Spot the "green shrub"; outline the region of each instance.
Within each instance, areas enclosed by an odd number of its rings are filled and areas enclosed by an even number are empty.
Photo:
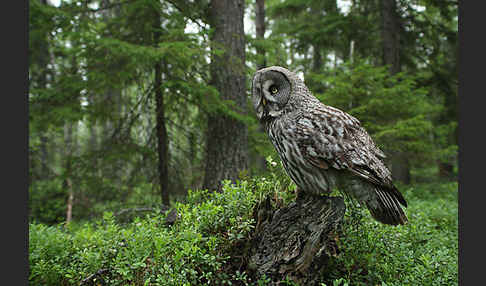
[[[271,177],[243,180],[234,185],[224,181],[223,191],[211,193],[205,190],[189,191],[185,202],[174,203],[179,217],[175,223],[169,226],[165,222],[165,215],[151,214],[123,225],[116,222],[112,213],[106,212],[102,220],[90,223],[50,226],[31,222],[29,232],[29,280],[32,285],[78,285],[84,279],[101,270],[103,274],[96,277],[96,281],[111,285],[265,285],[270,281],[265,277],[252,277],[250,272],[245,271],[243,261],[254,224],[252,212],[256,204],[270,194],[274,204],[284,205],[294,199],[293,186],[283,174],[279,165],[270,160]],[[410,222],[406,226],[392,227],[376,223],[365,209],[354,207],[348,202],[343,231],[339,241],[340,254],[332,259],[322,282],[326,285],[457,285],[458,228],[457,211],[457,183],[430,183],[414,187],[400,186],[410,205],[406,210]],[[243,265],[240,269],[234,264]]]
[[[411,187],[401,187],[408,202],[409,206],[406,210],[409,221],[408,225],[395,227],[386,226],[372,220],[366,209],[358,208],[348,203],[342,237],[339,243],[341,253],[332,266],[325,280],[328,285],[333,285],[331,281],[335,279],[343,279],[351,285],[458,285],[458,220],[457,183],[436,183]]]
[[[259,197],[263,197],[262,191],[266,185],[265,180],[255,180],[255,184],[244,181],[234,185],[224,182],[223,192],[189,191],[186,203],[175,203],[179,218],[172,227],[165,224],[165,215],[147,215],[144,219],[136,218],[132,223],[122,226],[116,223],[113,214],[106,212],[102,220],[95,223],[87,223],[83,225],[65,226],[61,225],[48,227],[42,224],[31,223],[29,233],[29,242],[30,282],[39,285],[74,285],[101,269],[109,269],[109,274],[102,277],[108,285],[177,285],[222,284],[246,280],[245,273],[226,274],[221,270],[230,258],[229,254],[234,244],[240,242],[246,238],[253,228],[252,210]],[[257,185],[259,181],[260,191],[250,189]]]

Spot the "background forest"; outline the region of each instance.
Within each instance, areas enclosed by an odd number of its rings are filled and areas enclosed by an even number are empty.
[[[111,268],[110,285],[194,285],[211,281],[241,283],[252,277],[225,260],[232,250],[220,247],[225,240],[237,241],[251,232],[251,208],[265,193],[276,193],[284,201],[291,200],[292,184],[282,172],[277,155],[256,119],[249,97],[252,74],[261,67],[280,65],[298,73],[312,92],[324,103],[341,109],[357,117],[388,157],[387,163],[411,207],[423,221],[399,231],[409,241],[395,250],[399,257],[416,241],[427,241],[425,249],[444,247],[440,255],[417,253],[415,262],[423,268],[406,279],[432,279],[408,282],[413,285],[457,285],[457,262],[448,263],[457,259],[457,108],[458,2],[449,0],[210,0],[95,0],[91,1],[29,0],[29,238],[30,280],[37,284],[72,285],[100,269]],[[355,277],[357,270],[371,268],[382,258],[365,256],[361,251],[393,232],[369,221],[366,225],[371,237],[365,244],[348,232],[350,249],[326,282],[371,285],[393,285],[392,269],[413,267],[402,262]],[[147,275],[148,260],[168,256],[159,245],[148,254],[143,252],[145,240],[152,241],[154,235],[168,239],[167,245],[190,241],[192,246],[205,242],[205,252],[178,254],[195,258],[187,265],[179,265],[176,258],[169,264],[172,272],[157,263]],[[182,218],[176,234],[160,233],[156,226],[157,210],[167,210],[169,206],[176,207]],[[145,231],[130,255],[108,255],[110,245],[126,237],[138,237],[140,227]],[[355,210],[349,221],[362,220],[369,214]],[[434,233],[425,229],[447,234],[433,242]],[[216,239],[210,247],[205,236],[210,234]],[[188,236],[187,227],[192,224],[195,236]],[[121,260],[134,258],[125,269]],[[221,229],[230,229],[224,236],[217,236]],[[84,247],[92,257],[79,254]],[[205,210],[203,197],[211,199]],[[212,268],[223,269],[218,275]],[[92,241],[81,246],[78,241]],[[91,249],[96,244],[100,252]]]

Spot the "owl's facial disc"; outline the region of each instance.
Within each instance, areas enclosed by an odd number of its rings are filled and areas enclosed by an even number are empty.
[[[262,89],[263,93],[262,101],[264,101],[268,100],[269,102],[278,103],[278,101],[276,97],[278,96],[278,91],[279,91],[278,87],[272,79],[270,79],[265,81],[264,80]]]
[[[278,71],[270,70],[262,72],[257,72],[253,79],[253,93],[252,98],[254,107],[258,118],[262,120],[267,117],[277,117],[281,115],[284,107],[288,100],[290,95],[291,87],[289,82],[285,75]]]

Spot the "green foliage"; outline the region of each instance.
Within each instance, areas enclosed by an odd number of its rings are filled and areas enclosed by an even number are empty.
[[[29,231],[29,256],[30,270],[29,279],[32,284],[53,285],[73,285],[102,269],[109,269],[109,275],[105,276],[105,282],[111,285],[177,285],[226,284],[233,280],[242,281],[247,280],[245,272],[225,273],[220,269],[230,262],[228,254],[234,245],[248,236],[253,227],[252,209],[259,197],[263,196],[262,192],[269,191],[264,188],[255,189],[254,185],[245,180],[235,185],[225,182],[222,193],[210,193],[206,190],[189,192],[186,203],[175,203],[179,218],[173,226],[165,226],[164,221],[165,215],[150,215],[143,219],[136,218],[133,222],[123,227],[117,224],[112,213],[106,213],[101,221],[73,227],[60,225],[48,227],[43,224],[31,223]]]
[[[77,137],[73,139],[73,154],[67,154],[66,148],[50,161],[41,158],[40,144],[31,144],[32,166],[30,173],[33,181],[52,179],[40,172],[42,165],[47,165],[49,169],[65,171],[66,160],[72,159],[74,165],[69,175],[75,185],[73,215],[77,219],[86,219],[99,216],[105,211],[113,211],[142,204],[157,204],[160,196],[155,196],[157,183],[157,142],[154,127],[156,118],[153,84],[153,71],[155,62],[163,62],[164,79],[162,85],[165,108],[165,117],[169,138],[169,192],[176,198],[184,194],[186,189],[198,184],[201,175],[205,118],[202,111],[221,110],[220,105],[230,109],[229,104],[218,104],[217,91],[208,84],[207,76],[208,42],[204,40],[208,32],[185,33],[186,20],[181,12],[165,1],[130,1],[115,5],[110,9],[93,10],[93,5],[103,6],[105,2],[62,1],[58,7],[35,0],[30,2],[29,25],[29,75],[31,80],[29,94],[29,133],[31,142],[38,142],[43,135],[49,152],[54,153],[54,144],[66,145],[64,128],[71,125],[76,126]],[[35,198],[48,197],[46,188],[38,187],[31,189]],[[42,200],[32,200],[32,209],[44,208]],[[35,219],[46,222],[37,212],[31,212]],[[161,23],[154,29],[154,21],[159,16]],[[182,174],[180,170],[189,170],[193,176]],[[160,36],[155,42],[156,31]],[[139,194],[142,188],[146,194]]]
[[[272,18],[276,19],[272,26],[272,32],[276,34],[284,34],[293,40],[289,43],[295,51],[301,54],[305,54],[310,47],[320,51],[338,47],[342,48],[346,43],[346,39],[343,35],[347,22],[346,18],[339,10],[335,1],[309,1],[293,0],[291,1],[270,1],[268,5],[268,11]]]
[[[187,189],[200,187],[204,175],[207,114],[224,113],[247,125],[250,163],[248,173],[253,176],[268,172],[259,162],[267,156],[276,157],[276,152],[254,116],[249,97],[246,111],[240,112],[233,101],[223,101],[211,83],[209,66],[212,46],[206,15],[208,1],[199,1],[191,6],[175,7],[172,1],[126,1],[106,7],[107,1],[61,1],[59,6],[32,0],[29,4],[29,142],[31,189],[31,218],[41,222],[61,220],[61,200],[47,201],[54,189],[60,194],[68,189],[62,189],[53,172],[65,177],[67,161],[72,159],[73,168],[68,172],[74,186],[74,219],[98,218],[105,211],[159,204],[157,164],[157,138],[155,134],[154,63],[162,61],[163,77],[162,85],[169,145],[169,192],[172,199],[183,199]],[[413,180],[430,180],[437,175],[437,164],[449,164],[445,169],[457,168],[457,6],[455,2],[423,0],[417,2],[397,1],[398,13],[403,27],[400,31],[400,60],[403,73],[390,77],[381,65],[382,49],[380,8],[377,1],[348,1],[346,10],[334,0],[270,0],[265,2],[265,39],[256,39],[252,30],[246,30],[246,74],[248,92],[257,63],[265,59],[267,65],[281,65],[303,74],[310,89],[326,103],[340,108],[358,117],[385,152],[401,150],[411,157]],[[58,152],[58,146],[66,146],[64,129],[70,125],[77,129],[71,155],[67,150]],[[245,17],[253,18],[254,9],[245,9]],[[246,6],[251,8],[255,2],[246,1]]]
[[[113,214],[106,211],[102,220],[91,223],[49,226],[31,222],[29,230],[29,282],[38,285],[77,285],[80,281],[101,270],[106,270],[97,279],[111,285],[266,285],[270,281],[265,277],[253,277],[246,270],[235,267],[247,253],[249,238],[254,227],[253,208],[267,196],[271,196],[273,203],[281,206],[295,199],[292,187],[279,164],[267,157],[271,173],[269,177],[251,178],[233,184],[225,181],[222,192],[211,193],[206,190],[189,191],[185,201],[174,203],[179,217],[172,226],[165,225],[165,215],[151,214],[123,225],[117,223]],[[338,242],[340,254],[332,259],[322,283],[328,285],[457,285],[458,226],[457,215],[457,183],[435,183],[413,187],[401,187],[410,205],[406,211],[410,221],[408,225],[397,227],[385,226],[374,221],[365,209],[348,204],[342,233]]]
[[[371,219],[367,210],[348,204],[342,236],[339,241],[340,253],[330,268],[332,269],[327,275],[326,280],[341,279],[350,285],[458,285],[458,216],[457,183],[432,183],[402,189],[409,205],[406,211],[409,221],[408,225],[396,227],[384,226]]]
[[[295,186],[284,172],[273,147],[250,111],[246,114],[236,112],[234,102],[221,100],[209,77],[210,30],[204,27],[205,1],[181,11],[169,1],[125,1],[108,9],[94,10],[93,4],[105,5],[103,1],[61,1],[59,8],[33,0],[29,4],[29,175],[29,241],[30,283],[38,285],[78,285],[81,280],[103,269],[108,271],[102,275],[107,285],[131,285],[268,284],[266,276],[257,279],[240,267],[254,224],[251,209],[265,197],[270,196],[274,205],[279,207],[293,201]],[[381,63],[380,9],[377,1],[353,1],[347,14],[337,6],[337,1],[266,0],[266,38],[256,40],[251,33],[247,35],[246,76],[251,79],[257,62],[265,58],[268,65],[281,65],[303,73],[310,89],[325,103],[342,109],[357,117],[385,151],[405,151],[412,160],[414,181],[430,182],[437,175],[437,162],[453,164],[457,157],[457,5],[450,1],[421,0],[416,3],[396,1],[403,26],[400,32],[400,61],[403,72],[391,77]],[[410,225],[393,229],[374,222],[364,209],[349,207],[341,243],[341,255],[333,260],[334,266],[324,281],[328,285],[457,285],[457,185],[433,183],[413,187],[401,186],[409,203]],[[249,177],[234,185],[226,182],[222,193],[210,193],[204,190],[186,191],[200,187],[204,170],[204,145],[208,113],[223,113],[247,124],[250,153],[267,158],[266,176],[255,177],[260,171],[252,161]],[[181,217],[172,227],[164,224],[165,215],[151,214],[122,224],[112,213],[124,208],[160,205],[160,194],[157,188],[157,142],[154,129],[153,67],[158,60],[163,63],[163,91],[169,143],[169,184],[172,202]],[[63,225],[66,213],[67,189],[62,182],[69,177],[74,185],[73,223]],[[68,146],[65,131],[70,126],[77,129],[72,146]],[[197,32],[188,32],[188,22],[201,23]],[[159,14],[160,26],[153,22]],[[265,50],[265,55],[254,52],[258,49]],[[66,167],[68,160],[73,164],[69,171]]]

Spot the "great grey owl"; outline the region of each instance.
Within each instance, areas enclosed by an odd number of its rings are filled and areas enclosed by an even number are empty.
[[[252,83],[252,101],[257,115],[279,155],[286,171],[301,191],[317,194],[329,194],[336,186],[339,191],[351,196],[367,207],[373,217],[380,222],[392,225],[405,224],[408,220],[400,205],[407,206],[405,199],[392,182],[391,173],[382,161],[385,157],[384,153],[377,147],[358,119],[338,109],[324,104],[314,97],[300,78],[294,73],[282,67],[274,66],[256,71]]]

